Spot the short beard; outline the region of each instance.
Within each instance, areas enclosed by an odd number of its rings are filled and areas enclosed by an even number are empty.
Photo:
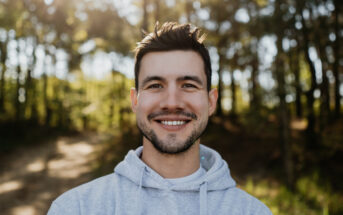
[[[205,131],[207,126],[207,119],[206,121],[201,123],[199,127],[193,131],[182,144],[175,144],[176,138],[176,134],[170,134],[169,133],[168,138],[172,141],[168,143],[164,142],[157,137],[156,133],[152,130],[147,128],[147,126],[143,123],[137,121],[137,126],[144,137],[150,141],[153,145],[155,149],[164,154],[170,154],[170,155],[182,153],[188,150],[202,135]]]

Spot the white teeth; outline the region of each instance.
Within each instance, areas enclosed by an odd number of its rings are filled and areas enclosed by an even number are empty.
[[[167,125],[182,125],[186,123],[186,121],[161,121],[162,124]]]

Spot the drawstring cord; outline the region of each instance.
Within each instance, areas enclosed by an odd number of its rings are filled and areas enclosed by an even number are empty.
[[[207,181],[205,181],[205,182],[201,184],[200,189],[200,215],[207,215]]]
[[[146,168],[145,166],[142,170],[142,171],[141,175],[138,189],[136,203],[136,207],[137,205],[136,209],[139,215],[140,214],[142,213],[142,187],[143,179],[145,171],[145,167]]]

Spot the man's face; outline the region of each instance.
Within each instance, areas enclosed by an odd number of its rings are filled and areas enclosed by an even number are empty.
[[[152,52],[147,54],[142,58],[138,80],[139,89],[131,89],[132,110],[136,113],[137,125],[144,137],[143,141],[151,142],[157,150],[163,153],[173,154],[185,151],[198,139],[206,128],[209,116],[214,112],[216,106],[217,94],[216,88],[208,92],[206,86],[207,81],[204,69],[204,64],[200,55],[193,51],[186,51],[179,50],[175,51]]]

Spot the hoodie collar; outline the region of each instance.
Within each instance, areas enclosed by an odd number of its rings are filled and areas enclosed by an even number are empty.
[[[218,152],[205,146],[200,144],[200,158],[201,166],[206,170],[206,174],[201,177],[183,184],[178,184],[170,187],[170,183],[143,162],[140,158],[143,149],[142,145],[135,150],[130,150],[123,161],[118,164],[115,168],[116,173],[125,177],[131,181],[139,186],[161,189],[183,190],[186,191],[186,190],[199,191],[202,184],[206,182],[208,191],[213,190],[220,190],[227,189],[231,187],[235,187],[236,183],[232,178],[227,164],[221,157]]]

